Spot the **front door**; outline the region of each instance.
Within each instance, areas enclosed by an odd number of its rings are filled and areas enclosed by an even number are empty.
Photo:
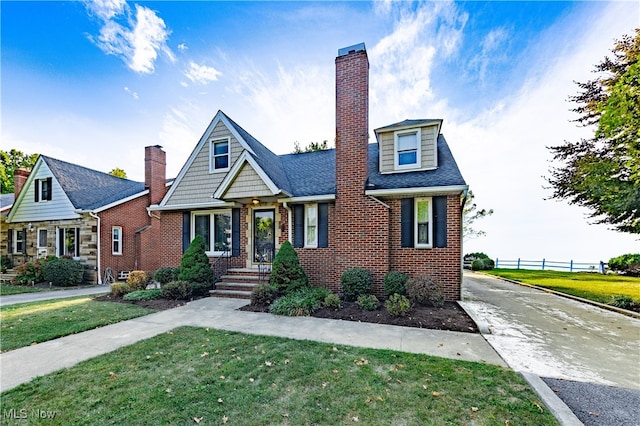
[[[253,211],[253,231],[254,235],[253,242],[253,261],[255,264],[266,263],[271,263],[274,255],[275,241],[275,209],[261,209]]]

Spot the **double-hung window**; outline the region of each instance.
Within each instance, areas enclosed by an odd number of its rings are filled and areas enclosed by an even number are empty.
[[[46,178],[44,179],[36,179],[35,181],[34,202],[41,202],[48,201],[52,200],[52,178]]]
[[[406,169],[419,168],[421,165],[421,134],[420,129],[415,129],[410,131],[399,131],[394,133],[395,145],[394,161],[396,169]]]
[[[122,227],[118,226],[114,226],[113,228],[112,226],[112,254],[115,255],[121,255],[122,253],[122,238],[123,240],[122,231]]]
[[[225,251],[230,253],[232,240],[231,236],[232,230],[232,211],[219,211],[213,212],[210,211],[206,212],[193,212],[193,224],[192,239],[198,235],[202,237],[205,245],[205,251],[210,255],[223,254]]]
[[[426,248],[432,247],[433,243],[432,232],[432,198],[417,198],[415,201],[415,247]]]
[[[210,151],[211,155],[210,160],[210,172],[215,172],[228,171],[230,167],[230,147],[229,140],[227,137],[226,139],[216,140],[210,141]]]
[[[20,229],[15,231],[15,233],[14,248],[13,253],[25,253],[26,241],[26,230],[22,229]]]
[[[310,248],[318,248],[318,236],[317,232],[318,224],[318,216],[317,212],[318,208],[317,204],[306,204],[305,207],[305,247]]]
[[[57,255],[60,257],[64,256],[73,257],[79,257],[79,228],[59,228],[57,232],[58,241],[57,250]]]

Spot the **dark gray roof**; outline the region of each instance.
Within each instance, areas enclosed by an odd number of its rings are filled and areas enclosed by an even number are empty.
[[[448,145],[443,135],[439,134],[437,144],[438,167],[433,170],[399,173],[385,174],[379,173],[379,153],[377,144],[370,144],[368,164],[369,170],[369,180],[367,189],[388,189],[453,186],[466,185]]]
[[[45,156],[41,156],[75,208],[83,210],[92,210],[113,203],[141,192],[145,190],[145,184],[143,183],[120,178],[101,172]]]
[[[15,196],[14,198],[14,193],[11,193],[7,194],[1,194],[0,197],[0,209],[3,209],[11,206],[14,202]]]
[[[335,171],[335,149],[296,154],[277,155],[272,152],[221,111],[220,111],[254,152],[253,156],[258,164],[277,186],[294,197],[335,194],[336,190]],[[390,189],[455,186],[466,185],[453,156],[443,135],[439,135],[437,144],[438,156],[438,167],[433,170],[387,174],[380,174],[379,169],[379,148],[377,144],[368,144],[368,176],[367,189]],[[377,129],[375,131],[386,130],[398,127],[413,126],[443,121],[439,119],[422,119],[420,120],[407,120]]]
[[[441,122],[441,119],[406,119],[406,120],[376,129],[375,130],[376,134],[381,131],[386,131],[391,130],[395,128],[398,128],[407,126],[416,127],[436,122]]]
[[[280,157],[271,151],[231,119],[224,112],[220,111],[240,135],[249,146],[254,153],[253,157],[261,168],[265,171],[277,187],[291,194],[290,183],[286,174]]]

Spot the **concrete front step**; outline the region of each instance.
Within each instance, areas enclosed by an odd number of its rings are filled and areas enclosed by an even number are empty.
[[[227,298],[250,299],[251,295],[250,291],[225,290],[224,290],[215,289],[210,291],[210,296],[214,297]]]
[[[230,275],[228,274],[221,277],[221,281],[226,282],[234,282],[241,283],[258,284],[260,281],[260,275]]]
[[[214,289],[210,291],[210,296],[221,297],[233,297],[237,298],[250,299],[252,290],[259,285],[258,279],[254,282],[248,283],[249,282],[222,281],[215,284]]]

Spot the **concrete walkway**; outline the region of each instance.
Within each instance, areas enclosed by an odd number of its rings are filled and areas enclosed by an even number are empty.
[[[110,292],[110,286],[94,286],[90,287],[59,290],[37,292],[31,293],[24,293],[4,296],[0,296],[0,306],[5,306],[22,303],[41,301],[88,295],[93,295]]]
[[[193,301],[183,306],[111,325],[0,354],[0,391],[5,391],[39,376],[72,366],[82,361],[157,335],[180,326],[197,326],[262,335],[311,340],[336,344],[419,353],[455,359],[489,363],[506,367],[502,359],[480,334],[452,332],[307,317],[278,317],[270,314],[238,311],[238,307],[248,304],[246,300],[211,298]]]

